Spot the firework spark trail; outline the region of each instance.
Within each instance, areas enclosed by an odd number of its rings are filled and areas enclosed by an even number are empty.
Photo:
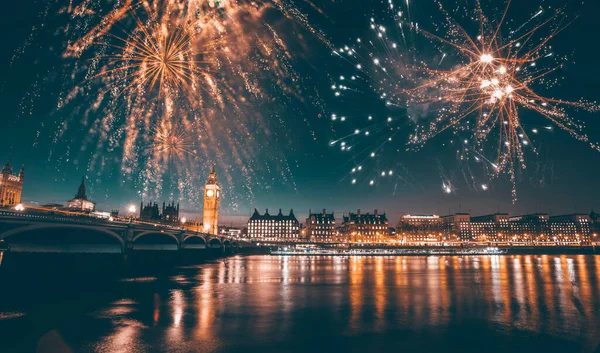
[[[384,26],[371,19],[369,25],[373,31],[375,40],[358,40],[356,44],[334,52],[349,62],[359,71],[354,75],[368,78],[370,88],[379,95],[387,107],[404,108],[410,117],[416,113],[417,128],[408,138],[408,149],[418,149],[447,129],[457,134],[467,135],[472,144],[471,150],[476,151],[483,160],[493,159],[492,177],[507,173],[513,185],[513,202],[516,201],[516,170],[526,169],[525,156],[527,152],[537,153],[521,120],[520,113],[524,110],[534,111],[577,139],[588,144],[593,149],[600,150],[600,145],[590,141],[584,131],[583,124],[573,119],[570,110],[593,112],[600,110],[596,103],[582,100],[574,102],[543,96],[536,91],[541,87],[549,88],[554,81],[548,78],[563,66],[565,59],[555,55],[549,42],[573,21],[563,9],[548,10],[541,8],[513,31],[506,29],[510,16],[510,0],[495,22],[488,18],[480,1],[475,0],[473,8],[457,6],[454,11],[447,11],[441,0],[433,0],[443,19],[441,23],[434,22],[435,31],[429,31],[394,11],[392,15],[397,29],[410,29],[412,39],[398,53],[396,43]],[[422,53],[423,41],[443,56],[432,64]],[[351,93],[361,90],[349,85],[335,93]],[[464,9],[465,18],[456,18],[457,9]],[[495,157],[485,158],[491,148],[495,149]],[[467,28],[479,28],[473,35]],[[410,13],[407,3],[404,11]],[[402,41],[406,38],[402,32]]]
[[[511,36],[512,35],[517,32],[518,32],[522,29],[532,21],[543,13],[543,8],[539,8],[541,9],[533,15],[530,19],[526,21],[517,28],[517,29],[510,31]]]
[[[307,46],[305,33],[309,33],[325,46],[331,46],[324,34],[310,23],[307,16],[290,0],[239,1],[221,0],[182,0],[116,1],[82,0],[49,4],[44,11],[69,16],[69,23],[56,32],[67,38],[65,47],[60,49],[64,63],[59,100],[55,114],[59,120],[55,141],[70,135],[69,130],[79,125],[90,132],[83,140],[82,151],[95,151],[89,159],[87,170],[104,168],[107,164],[99,151],[122,152],[122,156],[112,156],[112,160],[119,160],[122,178],[135,180],[145,195],[160,195],[165,173],[176,185],[179,177],[187,191],[205,183],[197,175],[207,161],[218,161],[225,173],[224,178],[232,182],[231,170],[241,173],[246,194],[252,195],[254,187],[262,188],[272,177],[262,180],[256,170],[269,168],[269,174],[279,174],[280,180],[295,186],[291,168],[283,156],[272,152],[266,156],[262,151],[274,151],[281,140],[289,141],[290,130],[281,122],[276,130],[265,112],[271,107],[263,103],[276,94],[280,106],[301,99],[298,92],[306,92],[303,78],[294,71],[292,61],[298,59],[288,44],[292,38],[295,45]],[[324,13],[313,2],[307,2],[310,12]],[[294,31],[280,31],[284,27]]]

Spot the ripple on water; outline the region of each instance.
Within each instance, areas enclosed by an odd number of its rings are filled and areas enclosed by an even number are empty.
[[[117,300],[111,303],[114,305],[135,305],[139,303],[131,299],[125,298]]]
[[[158,279],[155,277],[134,277],[130,278],[124,278],[119,281],[123,282],[150,282],[155,281]]]

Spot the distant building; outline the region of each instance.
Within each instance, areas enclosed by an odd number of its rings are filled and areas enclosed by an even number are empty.
[[[470,229],[470,214],[466,213],[457,213],[441,217],[443,222],[447,240],[454,241],[473,241]]]
[[[85,181],[85,177],[83,177],[77,193],[75,196],[76,197],[68,202],[67,208],[72,211],[94,212],[96,203],[87,199]]]
[[[568,214],[566,215],[549,216],[550,231],[551,235],[550,239],[543,239],[546,241],[562,243],[571,243],[575,242],[588,244],[591,240],[592,230],[591,220],[588,214]]]
[[[183,227],[188,230],[198,232],[202,232],[205,230],[204,229],[201,222],[196,218],[193,220],[186,220],[186,222],[182,224]]]
[[[238,228],[228,227],[225,232],[226,235],[230,237],[240,238],[242,235],[243,229]]]
[[[140,214],[139,219],[145,221],[156,222],[160,221],[160,214],[159,207],[157,203],[149,203],[145,205],[141,201],[140,206]]]
[[[304,224],[300,223],[299,226],[299,238],[302,240],[307,240],[307,232],[306,228]]]
[[[598,241],[598,237],[600,233],[600,215],[592,210],[589,216],[590,218],[591,223],[592,239],[594,241]]]
[[[551,231],[549,223],[549,218],[548,214],[542,213],[536,213],[530,214],[509,217],[511,238],[508,240],[515,242],[520,242],[547,241],[551,235]]]
[[[0,177],[0,207],[12,207],[17,205],[21,203],[22,190],[24,179],[24,167],[23,165],[18,175],[13,174],[12,168],[9,160],[7,162],[2,170],[2,174]]]
[[[163,201],[162,207],[160,210],[157,203],[149,203],[145,205],[141,201],[140,206],[140,220],[151,222],[157,222],[175,224],[180,224],[179,211],[179,203],[176,205],[174,201],[168,204]]]
[[[346,238],[352,242],[365,243],[376,243],[384,241],[388,234],[388,220],[385,213],[379,215],[377,209],[375,209],[373,214],[367,213],[363,215],[359,208],[356,213],[351,213],[347,216],[343,216],[342,227],[342,231]]]
[[[331,242],[335,240],[335,222],[334,213],[326,213],[326,209],[322,209],[322,213],[313,213],[309,209],[309,215],[306,221],[306,233],[309,241],[314,242]]]
[[[179,215],[179,204],[178,202],[176,206],[174,201],[169,204],[164,205],[166,204],[163,202],[161,218],[163,223],[179,224],[180,220]]]
[[[396,229],[396,238],[404,242],[409,243],[439,242],[443,240],[444,236],[443,222],[439,215],[413,215],[407,214],[400,217]]]
[[[299,223],[291,209],[289,215],[283,215],[280,208],[278,215],[269,215],[268,210],[262,215],[255,209],[248,222],[248,237],[256,241],[297,241],[299,238]]]
[[[471,234],[473,240],[480,242],[491,242],[495,243],[508,241],[510,237],[510,228],[509,215],[506,213],[494,213],[494,214],[472,217],[470,218]]]
[[[220,235],[225,236],[240,238],[242,234],[242,230],[241,228],[233,227],[223,226],[221,227],[220,228]]]

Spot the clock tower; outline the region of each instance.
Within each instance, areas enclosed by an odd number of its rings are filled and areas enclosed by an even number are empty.
[[[218,234],[218,216],[220,197],[220,188],[217,182],[216,174],[213,166],[206,184],[204,190],[203,224],[204,232],[211,234]]]

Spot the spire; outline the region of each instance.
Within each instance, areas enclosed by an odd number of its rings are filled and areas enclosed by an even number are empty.
[[[22,166],[19,173],[19,180],[22,181],[23,181],[24,177],[24,165],[22,165]]]
[[[210,171],[209,177],[207,183],[208,184],[217,184],[217,178],[214,165],[211,168],[211,173]]]
[[[85,180],[85,176],[83,176],[82,179],[81,183],[78,189],[78,191],[75,197],[75,199],[78,199],[87,200],[86,191]]]
[[[12,172],[11,164],[10,163],[10,158],[6,163],[3,169],[2,170],[2,174],[11,174]]]

